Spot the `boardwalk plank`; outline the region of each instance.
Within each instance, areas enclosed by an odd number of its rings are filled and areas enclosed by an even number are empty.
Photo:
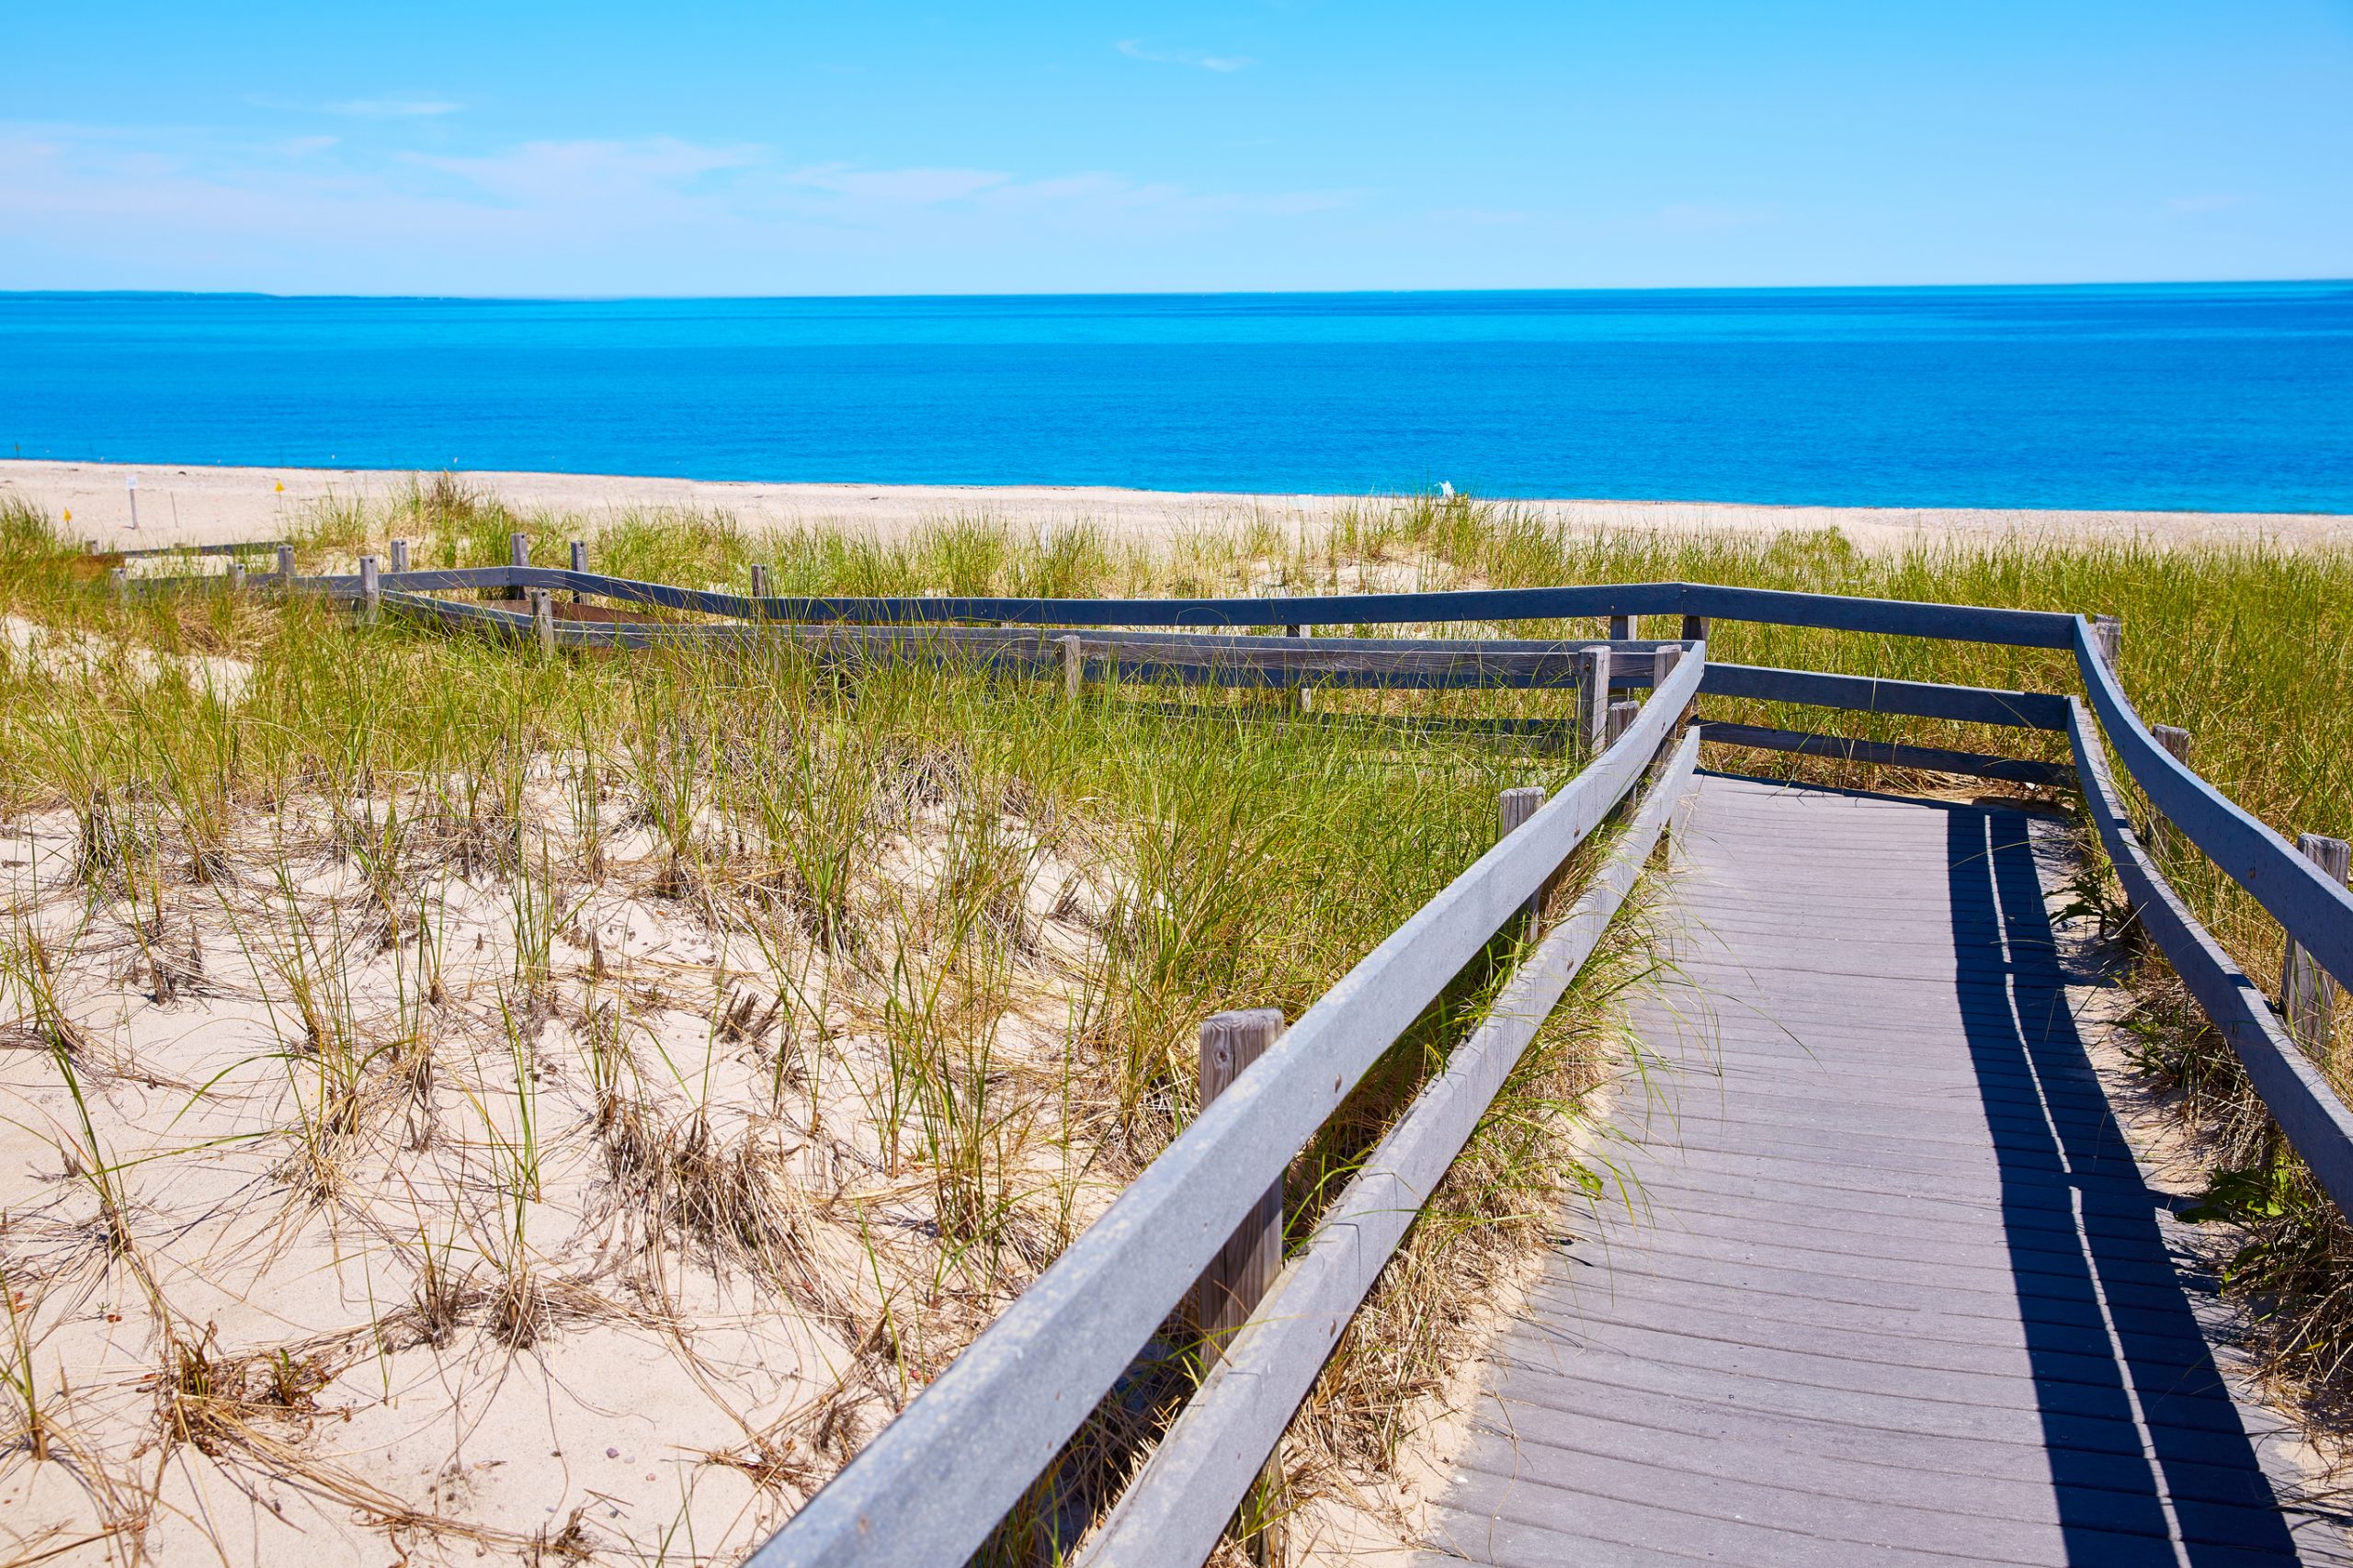
[[[1477,1422],[1427,1540],[1432,1558],[1495,1563],[2187,1563],[2207,1568],[2343,1560],[2340,1541],[2277,1500],[2298,1478],[2276,1459],[2277,1417],[2234,1404],[2207,1338],[2212,1305],[2167,1245],[2164,1199],[2147,1187],[2085,1049],[2075,1013],[2084,997],[2044,915],[2057,879],[2027,816],[1994,807],[1905,800],[1706,776],[1678,847],[1668,919],[1678,924],[1678,981],[1636,1011],[1638,1032],[1665,1070],[1621,1095],[1605,1158],[1624,1186],[1582,1216],[1491,1359]]]

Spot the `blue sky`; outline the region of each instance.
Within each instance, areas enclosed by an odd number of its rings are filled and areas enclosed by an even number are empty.
[[[2353,276],[2353,0],[1718,2],[1009,6],[472,4],[89,4],[13,7],[0,25],[0,286],[482,294],[756,294],[1745,285],[2301,278]]]

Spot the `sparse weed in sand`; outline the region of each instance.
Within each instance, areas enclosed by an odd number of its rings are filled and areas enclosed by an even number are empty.
[[[0,1266],[28,1312],[8,1372],[28,1437],[71,1444],[92,1488],[26,1481],[12,1551],[98,1536],[161,1561],[351,1553],[733,1562],[835,1470],[1091,1220],[1190,1116],[1193,1029],[1222,1006],[1303,1007],[1491,843],[1500,787],[1560,781],[1576,764],[1479,735],[1358,725],[1359,717],[1555,717],[1556,694],[1336,696],[1309,722],[1264,696],[1058,689],[924,667],[835,670],[783,642],[735,653],[557,658],[250,595],[110,599],[36,516],[0,514],[0,608],[103,651],[71,665],[0,651],[0,808],[10,826],[8,980],[28,1048],[0,1054]],[[320,508],[297,537],[306,572],[406,536],[420,564],[489,564],[523,531],[541,562],[584,536],[599,571],[741,588],[765,560],[778,592],[1117,594],[1381,589],[1667,576],[2123,612],[2128,680],[2152,720],[2189,724],[2210,775],[2284,825],[2344,830],[2343,713],[2284,671],[2348,655],[2342,559],[2041,544],[1865,558],[1827,535],[1768,541],[1574,537],[1475,502],[1370,504],[1327,536],[1204,535],[1154,555],[1076,523],[1034,538],[971,517],[890,544],[819,530],[756,538],[709,514],[518,517],[441,475],[382,509]],[[1608,999],[1650,962],[1635,919],[1574,993],[1336,1354],[1292,1441],[1287,1509],[1357,1508],[1406,1526],[1392,1467],[1446,1404],[1449,1376],[1574,1195],[1605,1189],[1607,1151],[1578,1155],[1585,1097],[1620,1057]],[[1137,1454],[1185,1384],[1175,1324],[992,1545],[1002,1562],[1051,1559]],[[1395,1049],[1292,1169],[1295,1238],[1475,1015],[1512,955],[1502,942]],[[1717,656],[1923,678],[2065,687],[2055,655],[1722,626]],[[130,1254],[87,1246],[91,1170],[108,1172]],[[1979,746],[1948,726],[1847,717],[1847,733]],[[2220,926],[2261,963],[2260,924],[2193,875]],[[188,675],[199,656],[244,670],[233,697]],[[56,1150],[105,1143],[65,1182]]]

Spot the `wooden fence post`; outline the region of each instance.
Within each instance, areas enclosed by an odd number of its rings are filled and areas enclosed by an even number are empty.
[[[1075,701],[1083,694],[1085,673],[1084,645],[1082,638],[1075,634],[1065,634],[1052,639],[1060,652],[1064,698]]]
[[[755,562],[750,566],[751,587],[751,597],[756,599],[765,599],[770,596],[769,569],[765,563]],[[756,619],[766,619],[756,611]]]
[[[405,539],[393,539],[389,542],[390,570],[394,574],[404,574],[411,570],[409,545]]]
[[[533,622],[541,656],[551,656],[556,649],[552,593],[547,589],[529,589]]]
[[[1655,649],[1653,654],[1653,695],[1665,685],[1681,660],[1685,651],[1680,645],[1669,643]]]
[[[1588,756],[1598,752],[1605,743],[1609,697],[1611,650],[1606,645],[1595,645],[1579,650],[1575,655],[1578,676],[1576,716],[1576,733]]]
[[[1608,639],[1614,642],[1632,640],[1640,636],[1640,618],[1632,615],[1617,614],[1608,617]]]
[[[519,532],[510,533],[510,565],[518,569],[527,567],[529,563],[529,545],[528,534]],[[522,599],[527,597],[524,588],[511,587],[502,596],[510,599]]]
[[[1685,641],[1703,641],[1708,638],[1710,631],[1710,620],[1707,617],[1686,614],[1682,619],[1681,636]]]
[[[247,572],[243,561],[233,558],[228,563],[227,577],[227,585],[233,595],[242,596],[247,586]]]
[[[1654,649],[1652,657],[1652,695],[1654,699],[1678,666],[1685,651],[1679,644],[1668,643]],[[1673,745],[1664,745],[1653,759],[1648,770],[1648,778],[1654,779],[1667,765],[1674,750]],[[1688,720],[1696,706],[1696,699],[1687,704],[1680,720]]]
[[[1640,711],[1641,704],[1634,700],[1620,700],[1608,704],[1605,731],[1606,744],[1614,744],[1634,722]]]
[[[277,574],[283,585],[290,587],[295,576],[294,561],[295,552],[292,546],[282,544],[277,548]]]
[[[128,600],[128,573],[125,567],[118,566],[109,569],[108,575],[109,590],[112,597],[119,601]]]
[[[2169,820],[2153,807],[2150,813],[2146,846],[2152,857],[2162,862],[2168,858],[2177,846],[2177,835]],[[2169,725],[2157,725],[2153,728],[2154,736],[2164,749],[2177,760],[2187,764],[2190,743],[2189,732],[2185,728]]]
[[[1302,679],[1297,687],[1297,708],[1302,713],[1313,711],[1314,691]],[[1287,637],[1302,640],[1312,638],[1315,633],[1315,628],[1312,625],[1285,626],[1284,632]]]
[[[1546,791],[1540,787],[1524,786],[1505,789],[1498,795],[1498,839],[1506,838],[1534,815],[1546,801]],[[1550,888],[1549,881],[1524,903],[1520,913],[1525,922],[1524,938],[1533,939]]]
[[[2333,977],[2291,936],[2287,938],[2282,971],[2281,1008],[2291,1035],[2313,1059],[2329,1067],[2332,1043],[2331,1018],[2337,987]],[[2347,882],[2353,869],[2353,846],[2342,839],[2304,833],[2299,835],[2298,849],[2340,884]]]
[[[362,555],[358,561],[360,585],[360,618],[363,624],[374,625],[381,617],[381,595],[377,558],[372,555]]]
[[[2120,674],[2121,618],[2111,615],[2097,615],[2092,618],[2092,631],[2095,646],[2111,672]]]
[[[1279,1176],[1243,1221],[1192,1289],[1188,1313],[1199,1338],[1201,1373],[1205,1378],[1275,1280],[1284,1259],[1283,1186]],[[1205,1108],[1281,1037],[1285,1024],[1280,1010],[1268,1008],[1222,1012],[1204,1021],[1199,1028],[1199,1102]],[[1281,1562],[1280,1522],[1267,1518],[1246,1543],[1253,1562],[1268,1566]],[[1273,1513],[1283,1476],[1279,1445],[1268,1460],[1255,1493],[1258,1506],[1253,1512],[1263,1517]]]

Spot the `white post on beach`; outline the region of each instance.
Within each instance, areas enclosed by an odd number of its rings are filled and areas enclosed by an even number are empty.
[[[2337,988],[2334,978],[2290,936],[2287,938],[2282,966],[2281,1010],[2292,1036],[2309,1056],[2325,1066],[2333,1066],[2331,1019]],[[2296,847],[2333,881],[2344,885],[2353,874],[2353,847],[2346,840],[2313,834],[2301,834]]]
[[[1498,795],[1498,839],[1506,838],[1527,822],[1545,803],[1546,792],[1541,787],[1524,786],[1506,789]],[[1524,926],[1520,933],[1522,939],[1534,939],[1550,888],[1549,882],[1529,897],[1519,913]]]
[[[1587,647],[1577,652],[1576,732],[1585,756],[1597,755],[1606,745],[1608,717],[1611,649],[1605,644]]]
[[[1198,1338],[1199,1363],[1204,1374],[1222,1358],[1233,1335],[1245,1324],[1282,1268],[1284,1245],[1284,1180],[1279,1173],[1194,1284],[1185,1307]],[[1203,1021],[1199,1031],[1198,1104],[1206,1108],[1282,1037],[1285,1020],[1279,1009],[1267,1008],[1223,1011]],[[1278,1564],[1285,1559],[1279,1500],[1284,1477],[1280,1443],[1264,1465],[1256,1485],[1257,1506],[1245,1511],[1269,1519],[1245,1544],[1245,1554],[1254,1564]]]
[[[2120,675],[2121,619],[2112,615],[2094,615],[2092,619],[2092,632],[2096,648],[2111,671]]]
[[[1653,671],[1652,683],[1654,695],[1665,685],[1669,677],[1679,664],[1684,653],[1683,647],[1678,643],[1669,643],[1654,649],[1653,655]],[[1687,704],[1683,717],[1688,718],[1696,705],[1696,698],[1693,702]]]
[[[1671,643],[1654,649],[1653,656],[1653,690],[1665,685],[1674,670],[1679,665],[1684,650],[1680,645]]]
[[[2145,840],[2150,853],[2162,863],[2171,856],[2177,846],[2176,831],[2168,819],[2152,808]],[[2187,766],[2191,738],[2188,731],[2181,726],[2155,725],[2152,732],[2158,744],[2176,760]]]
[[[135,531],[139,528],[137,507],[137,494],[138,484],[137,476],[134,472],[126,475],[126,486],[129,501],[131,517],[130,528]]]

